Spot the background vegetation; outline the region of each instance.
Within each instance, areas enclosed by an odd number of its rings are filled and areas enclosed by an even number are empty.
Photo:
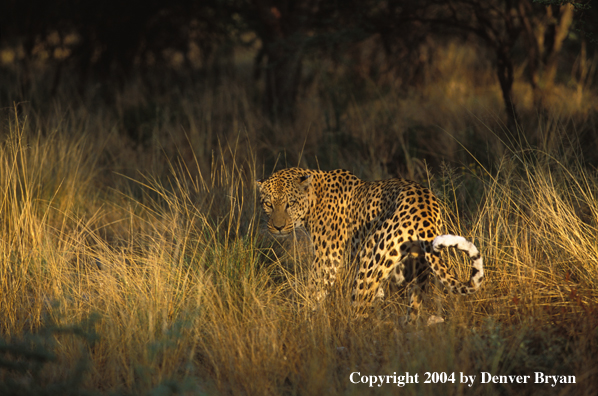
[[[392,384],[377,389],[350,383],[349,374],[389,374],[437,372],[477,375],[476,384],[410,384],[401,391],[408,394],[595,394],[598,362],[598,217],[596,52],[595,48],[596,8],[590,3],[507,1],[332,2],[306,1],[210,1],[198,2],[104,2],[92,5],[68,1],[38,4],[4,1],[0,12],[0,394],[338,394],[391,393]],[[283,167],[295,165],[325,169],[346,168],[367,180],[401,176],[429,185],[443,202],[446,230],[472,239],[484,255],[488,276],[481,292],[461,299],[432,286],[425,314],[442,315],[446,322],[432,326],[402,326],[406,297],[398,292],[377,306],[369,319],[354,318],[348,297],[351,280],[346,278],[316,312],[301,309],[309,298],[303,280],[310,254],[304,238],[279,244],[263,233],[253,180]],[[499,375],[576,375],[576,385],[479,384],[481,371]],[[466,280],[470,265],[458,254],[446,254],[453,271]]]

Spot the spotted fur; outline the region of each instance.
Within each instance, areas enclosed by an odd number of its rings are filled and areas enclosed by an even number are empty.
[[[267,179],[257,181],[262,208],[268,217],[267,226],[270,233],[276,236],[283,236],[292,233],[295,228],[303,226],[310,233],[315,253],[313,268],[312,286],[317,298],[321,298],[334,283],[338,271],[346,260],[358,266],[351,298],[362,308],[375,298],[384,296],[383,285],[389,279],[399,285],[407,284],[410,302],[409,319],[416,319],[420,305],[422,288],[427,284],[430,271],[453,293],[466,295],[475,292],[482,283],[484,275],[482,258],[477,248],[463,237],[452,235],[438,235],[441,223],[439,203],[431,191],[414,182],[399,178],[370,182],[361,180],[347,170],[324,171],[289,168],[277,172]],[[472,261],[472,271],[468,283],[460,282],[451,275],[440,257],[440,251],[447,247],[453,247],[467,253]]]

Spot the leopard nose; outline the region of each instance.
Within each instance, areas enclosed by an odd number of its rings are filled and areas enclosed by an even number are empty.
[[[278,231],[282,231],[282,230],[284,227],[284,225],[279,226],[275,224],[274,223],[274,228]]]

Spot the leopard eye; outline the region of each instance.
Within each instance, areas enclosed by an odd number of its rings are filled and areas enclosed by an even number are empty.
[[[272,204],[269,202],[264,202],[263,205],[267,208],[272,209]]]
[[[287,203],[286,207],[287,209],[296,205],[297,201],[291,201]]]

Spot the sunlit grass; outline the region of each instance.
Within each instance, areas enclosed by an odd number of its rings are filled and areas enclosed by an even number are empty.
[[[102,154],[83,138],[76,140],[58,133],[43,137],[28,130],[27,121],[15,118],[1,149],[2,206],[0,300],[2,335],[8,341],[42,330],[48,314],[57,325],[68,326],[98,315],[87,330],[99,336],[89,349],[76,337],[58,334],[54,350],[58,360],[47,364],[39,381],[49,384],[66,378],[79,367],[82,356],[89,360],[82,387],[110,391],[143,392],[173,383],[188,392],[266,394],[360,393],[364,386],[356,387],[348,381],[350,372],[391,374],[399,370],[421,373],[428,371],[509,374],[527,374],[536,370],[579,376],[576,389],[593,390],[587,378],[595,361],[598,293],[596,289],[598,216],[596,175],[582,166],[576,157],[559,158],[542,151],[518,151],[504,158],[492,175],[479,169],[451,172],[430,179],[446,206],[447,230],[471,238],[484,254],[487,271],[486,285],[479,293],[467,298],[452,297],[437,289],[446,323],[430,327],[405,328],[401,323],[407,307],[404,296],[390,297],[368,320],[353,317],[346,287],[341,287],[322,305],[312,312],[302,275],[277,260],[260,231],[253,181],[256,166],[250,161],[237,163],[234,149],[215,157],[210,175],[169,160],[170,176],[159,179],[141,170],[129,190],[103,189],[96,166]],[[418,394],[461,393],[464,389],[453,385],[406,387],[405,391]],[[463,257],[450,255],[449,261],[462,279],[468,278],[468,264]],[[464,193],[481,197],[467,216],[458,207]],[[511,388],[487,385],[482,394]],[[434,304],[427,304],[428,314],[435,313]]]

